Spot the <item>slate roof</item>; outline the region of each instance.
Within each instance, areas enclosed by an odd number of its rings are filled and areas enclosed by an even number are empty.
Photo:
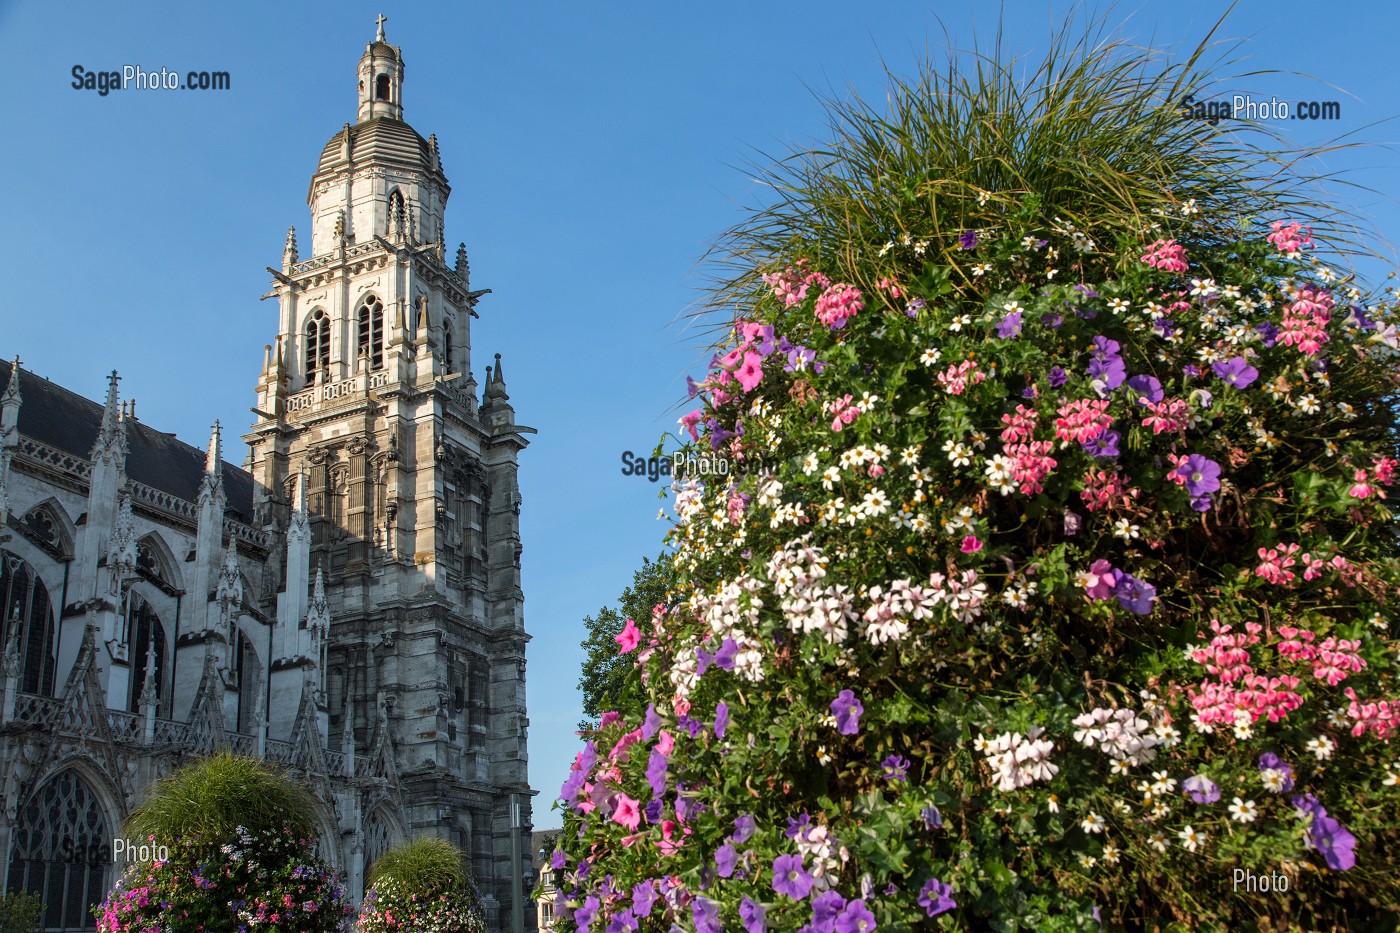
[[[406,168],[413,171],[434,172],[428,142],[405,122],[388,117],[376,117],[351,127],[351,162],[356,165],[375,164]],[[346,131],[342,129],[333,136],[326,145],[318,161],[316,176],[343,166],[340,158],[343,138]]]
[[[101,426],[103,405],[21,368],[20,392],[22,397],[18,427],[22,435],[86,460],[90,455]],[[191,502],[197,501],[199,486],[203,478],[206,455],[204,451],[137,421],[127,423],[128,451],[126,470],[128,478]],[[227,499],[227,514],[245,523],[252,521],[253,480],[251,475],[228,461],[223,461],[223,481]],[[12,362],[0,358],[0,389],[9,384]]]

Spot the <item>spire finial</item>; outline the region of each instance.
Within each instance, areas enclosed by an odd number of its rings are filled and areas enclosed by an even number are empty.
[[[496,365],[493,380],[496,383],[503,384],[503,371],[500,353],[496,353],[495,356]]]
[[[377,31],[375,39],[376,42],[385,42],[386,40],[384,29],[384,24],[388,18],[381,13],[376,17]]]
[[[222,456],[221,449],[221,424],[217,418],[212,427],[211,437],[206,458],[206,475],[217,476],[221,471]]]

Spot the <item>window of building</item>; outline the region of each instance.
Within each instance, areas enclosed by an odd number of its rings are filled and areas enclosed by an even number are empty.
[[[102,808],[88,783],[72,769],[63,771],[26,798],[18,811],[9,865],[8,890],[36,892],[45,902],[44,930],[92,930],[89,906],[104,899],[111,849],[111,834]]]
[[[375,295],[368,295],[363,301],[358,312],[358,336],[357,356],[368,356],[369,368],[377,370],[383,368],[384,318],[384,311],[382,303]]]
[[[305,359],[306,383],[308,387],[329,381],[330,355],[329,351],[330,333],[329,322],[323,310],[317,309],[313,313],[306,326],[305,339]]]
[[[129,594],[127,607],[132,669],[127,709],[134,712],[139,710],[139,700],[145,684],[148,652],[154,638],[155,660],[154,684],[158,701],[165,697],[163,678],[165,670],[166,640],[162,623],[148,602],[135,592]]]
[[[390,100],[390,80],[388,75],[381,74],[376,77],[376,99],[386,101]]]
[[[53,643],[54,625],[52,606],[46,585],[25,561],[8,551],[0,550],[0,653],[8,648],[11,636],[17,631],[22,670],[20,688],[23,692],[46,695],[53,694],[56,662]]]

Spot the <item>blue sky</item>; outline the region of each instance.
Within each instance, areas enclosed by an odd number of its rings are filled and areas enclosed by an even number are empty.
[[[215,417],[238,433],[246,428],[263,347],[275,332],[275,306],[260,302],[290,223],[308,246],[307,183],[322,145],[355,113],[355,66],[381,9],[406,61],[405,118],[422,134],[437,133],[453,193],[448,212],[448,243],[467,242],[475,287],[491,287],[473,334],[476,372],[499,351],[519,420],[541,430],[522,459],[524,567],[529,654],[532,784],[537,788],[536,827],[559,825],[549,805],[576,747],[581,618],[615,599],[642,558],[661,548],[656,484],[619,473],[621,451],[647,451],[674,423],[686,373],[702,368],[704,335],[684,326],[704,276],[699,260],[710,240],[764,196],[743,167],[820,136],[824,117],[814,93],[881,98],[886,67],[906,75],[923,56],[946,57],[945,30],[961,48],[995,32],[998,10],[974,4],[757,0],[689,4],[649,2],[180,4],[11,1],[0,3],[0,35],[7,53],[2,174],[11,179],[0,235],[9,286],[0,307],[0,353],[91,398],[102,396],[105,372],[118,368],[143,420],[202,447]],[[1315,3],[1245,3],[1221,30],[1242,60],[1234,72],[1279,68],[1316,77],[1260,76],[1230,87],[1280,99],[1340,100],[1340,122],[1286,124],[1287,137],[1302,144],[1350,132],[1370,147],[1329,157],[1321,166],[1377,191],[1340,191],[1339,199],[1400,240],[1400,152],[1400,82],[1389,63],[1400,12],[1321,14]],[[1224,3],[1176,2],[1115,6],[1125,37],[1172,52],[1188,52],[1226,7]],[[72,66],[117,70],[124,64],[231,72],[231,91],[97,94],[71,88]],[[1005,2],[1005,48],[1035,56],[1070,4]]]

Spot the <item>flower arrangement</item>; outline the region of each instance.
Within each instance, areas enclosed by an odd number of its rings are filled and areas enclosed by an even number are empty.
[[[629,621],[617,643],[636,663],[634,699],[601,718],[563,784],[556,915],[569,930],[824,931],[1111,928],[1313,930],[1348,924],[1393,925],[1400,909],[1394,818],[1400,803],[1400,694],[1394,614],[1400,583],[1395,512],[1400,334],[1396,305],[1314,258],[1310,231],[1295,221],[1251,229],[1168,189],[1141,194],[1147,209],[1105,213],[1096,223],[1046,209],[1049,196],[958,181],[921,201],[927,148],[894,176],[885,125],[848,114],[846,145],[879,163],[851,167],[826,152],[784,209],[792,221],[727,295],[739,309],[681,421],[695,444],[738,465],[723,481],[678,483],[670,541],[679,583],[648,620]],[[895,98],[901,116],[949,98],[919,87]],[[1263,892],[1236,883],[1246,871],[1283,879]]]
[[[170,857],[167,861],[131,862],[103,903],[94,909],[99,933],[141,933],[154,928],[176,933],[191,933],[235,930],[310,933],[341,933],[348,930],[354,913],[338,880],[314,854],[313,843],[291,831],[249,831],[240,826],[232,838],[222,842],[198,836],[183,837],[168,845]]]
[[[486,927],[480,898],[460,850],[445,840],[425,836],[386,852],[370,869],[370,886],[360,910],[358,933],[485,933]]]

